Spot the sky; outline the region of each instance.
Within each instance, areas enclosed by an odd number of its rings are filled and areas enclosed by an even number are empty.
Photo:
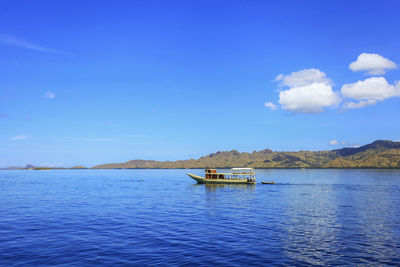
[[[400,34],[399,1],[266,1],[252,0],[208,1],[204,0],[176,1],[41,1],[6,0],[1,2],[0,15],[0,167],[33,165],[38,166],[92,166],[103,163],[122,162],[134,159],[173,160],[195,158],[217,151],[236,150],[247,152],[269,148],[276,151],[324,150],[363,145],[378,139],[400,140]]]

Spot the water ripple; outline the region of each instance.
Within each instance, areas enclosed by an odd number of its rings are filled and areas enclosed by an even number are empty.
[[[120,265],[207,266],[212,265],[235,266],[258,265],[400,265],[400,210],[396,208],[400,206],[400,171],[352,170],[257,170],[258,180],[274,180],[279,183],[275,185],[237,186],[213,186],[195,185],[185,174],[185,170],[63,170],[57,171],[0,171],[0,265],[48,265],[63,266]]]

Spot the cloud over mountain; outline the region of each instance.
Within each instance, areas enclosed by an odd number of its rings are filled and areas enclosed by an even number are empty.
[[[329,144],[330,145],[335,145],[339,144],[339,141],[335,139],[334,139],[330,141]]]

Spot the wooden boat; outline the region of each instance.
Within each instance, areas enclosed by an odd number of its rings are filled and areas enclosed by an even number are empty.
[[[188,173],[186,174],[198,183],[211,184],[255,184],[255,173],[254,169],[250,168],[232,168],[230,173],[217,173],[216,169],[205,169],[205,177],[200,176]]]
[[[275,184],[275,182],[273,181],[268,182],[262,181],[260,182],[263,184]]]

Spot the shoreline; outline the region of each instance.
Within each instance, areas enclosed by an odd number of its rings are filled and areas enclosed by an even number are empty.
[[[42,170],[203,170],[209,167],[202,168],[46,168],[28,169],[24,168],[18,169],[14,169],[0,168],[0,170],[13,170],[17,171],[26,170],[33,170],[37,171]],[[343,170],[350,169],[355,169],[359,170],[363,169],[376,170],[400,170],[400,167],[381,167],[383,168],[375,167],[309,167],[305,168],[293,167],[274,167],[260,168],[252,167],[253,169],[264,170],[269,170],[267,169],[276,170],[280,169],[285,170],[308,170],[327,169],[325,170],[332,169],[339,169]],[[222,169],[230,169],[234,167],[211,167],[209,168]]]

